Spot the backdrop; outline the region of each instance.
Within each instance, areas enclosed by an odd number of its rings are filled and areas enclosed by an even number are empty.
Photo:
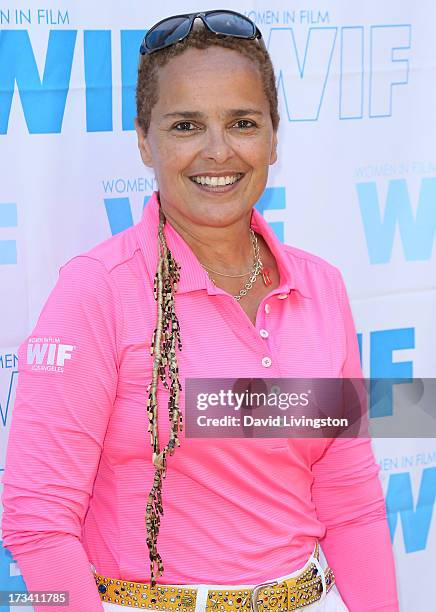
[[[277,71],[281,114],[279,161],[271,170],[267,190],[257,205],[282,240],[326,258],[342,270],[348,289],[358,332],[365,375],[375,377],[434,376],[436,289],[436,256],[432,250],[436,229],[436,66],[435,5],[432,0],[385,0],[310,2],[242,0],[238,3],[218,2],[222,7],[242,11],[260,25]],[[217,8],[215,0],[162,1],[153,4],[138,0],[91,2],[83,0],[11,2],[0,2],[0,280],[2,290],[0,304],[0,470],[3,466],[17,379],[17,347],[30,332],[64,261],[138,221],[143,205],[157,184],[140,160],[133,128],[135,83],[139,45],[146,29],[158,20],[172,13]],[[436,558],[436,529],[433,511],[436,493],[436,439],[374,439],[373,447],[380,466],[396,563],[402,610],[429,610],[429,590],[419,585],[433,584]],[[0,548],[0,590],[19,590],[25,587],[18,567],[7,550]],[[375,410],[371,418],[384,417]]]

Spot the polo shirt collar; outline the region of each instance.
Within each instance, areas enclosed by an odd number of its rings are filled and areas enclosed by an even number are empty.
[[[276,260],[280,276],[280,284],[278,288],[272,291],[272,294],[286,294],[295,289],[305,297],[312,297],[306,280],[297,267],[293,257],[286,252],[285,248],[261,214],[253,207],[251,222],[253,230],[262,235]],[[164,230],[168,246],[180,267],[180,279],[177,290],[177,294],[206,289],[211,295],[223,292],[211,282],[208,275],[189,246],[168,221]],[[153,278],[157,269],[158,253],[158,246],[157,233],[159,221],[159,208],[158,193],[154,191],[144,208],[141,221],[136,226],[139,244],[144,257],[149,274]]]

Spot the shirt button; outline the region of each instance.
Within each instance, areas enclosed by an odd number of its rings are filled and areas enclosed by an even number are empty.
[[[278,297],[278,299],[284,300],[282,299],[286,299],[288,298],[288,294],[284,293],[285,294],[280,294],[276,297]]]
[[[264,329],[260,329],[259,333],[262,338],[267,338],[269,335],[268,331]]]
[[[265,308],[265,313],[268,314],[270,313],[270,306],[269,304],[265,304],[264,310]]]
[[[266,357],[262,358],[262,365],[265,367],[270,367],[272,365],[272,361],[270,357]]]

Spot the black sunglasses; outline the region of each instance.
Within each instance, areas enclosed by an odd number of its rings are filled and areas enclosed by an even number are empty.
[[[213,33],[245,39],[258,39],[262,47],[266,50],[266,47],[259,29],[250,19],[239,13],[229,10],[212,10],[204,12],[172,16],[164,19],[153,26],[146,34],[141,45],[140,50],[140,55],[146,55],[170,46],[185,39],[191,32],[195,18],[200,18],[205,26]]]

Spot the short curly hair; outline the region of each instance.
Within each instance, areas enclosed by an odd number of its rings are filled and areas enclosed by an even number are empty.
[[[279,123],[278,99],[275,75],[271,59],[268,53],[257,41],[215,34],[203,26],[202,28],[193,28],[188,37],[181,41],[159,51],[141,56],[139,65],[136,92],[136,102],[138,123],[146,136],[148,132],[152,109],[158,100],[158,70],[162,67],[171,59],[179,55],[189,48],[205,49],[211,46],[217,46],[237,51],[255,63],[259,70],[262,79],[264,92],[269,102],[273,131],[277,131]]]

